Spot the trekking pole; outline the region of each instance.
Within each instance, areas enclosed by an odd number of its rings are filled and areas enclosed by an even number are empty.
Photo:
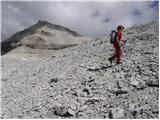
[[[124,45],[123,43],[120,47],[122,51],[123,50],[126,42],[125,40]]]
[[[124,43],[125,44],[123,44],[119,47],[123,48],[127,41],[126,39]]]

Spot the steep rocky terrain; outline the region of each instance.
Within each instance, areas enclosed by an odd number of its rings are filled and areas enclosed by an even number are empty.
[[[40,21],[36,24],[31,26],[32,27],[27,28],[22,31],[18,32],[6,40],[2,41],[1,45],[2,47],[2,52],[1,50],[2,55],[7,54],[5,53],[9,52],[13,55],[12,56],[19,54],[17,55],[24,55],[37,54],[41,54],[41,52],[51,50],[57,50],[69,47],[78,45],[84,43],[89,40],[89,39],[65,27],[58,25],[52,24],[48,22],[44,21]]]
[[[26,58],[25,60],[22,59],[13,61],[2,57],[2,77],[1,81],[2,85],[1,92],[2,105],[1,110],[1,118],[159,118],[159,83],[158,64],[159,66],[158,57],[158,45],[159,41],[158,34],[158,22],[151,22],[146,24],[129,28],[125,31],[124,36],[128,41],[123,49],[123,64],[110,66],[108,59],[114,52],[113,48],[109,42],[109,37],[101,38],[87,42],[88,43],[73,47],[68,48],[51,53],[44,57],[38,59],[30,60]]]

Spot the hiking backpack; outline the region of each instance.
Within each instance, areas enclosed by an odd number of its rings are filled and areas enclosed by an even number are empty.
[[[110,41],[112,45],[115,41],[116,39],[116,30],[112,30],[110,34]]]

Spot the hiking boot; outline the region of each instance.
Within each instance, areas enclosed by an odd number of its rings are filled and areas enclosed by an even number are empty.
[[[120,63],[117,63],[117,65],[120,64],[122,64],[122,62],[118,62]]]
[[[108,61],[110,61],[111,65],[112,63],[112,58],[109,58]]]

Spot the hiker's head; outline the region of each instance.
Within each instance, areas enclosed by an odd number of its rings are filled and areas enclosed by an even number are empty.
[[[122,31],[126,28],[124,26],[120,25],[117,27],[117,31]]]

